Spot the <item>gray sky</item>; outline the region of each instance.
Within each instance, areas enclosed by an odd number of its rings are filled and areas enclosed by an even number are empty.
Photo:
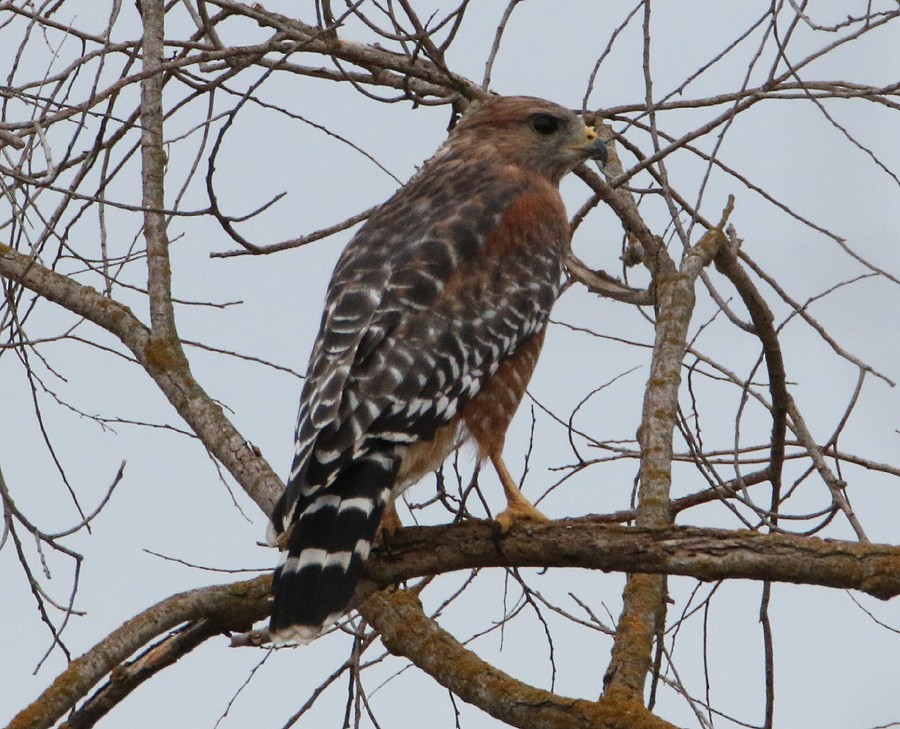
[[[232,578],[154,557],[147,550],[218,569],[270,568],[276,556],[259,546],[266,520],[228,477],[236,506],[199,442],[169,430],[119,424],[110,432],[41,394],[43,421],[82,505],[92,510],[126,459],[125,478],[92,529],[64,542],[85,556],[76,608],[87,612],[65,628],[66,643],[77,656],[135,613],[176,592]],[[739,118],[723,138],[719,158],[800,215],[832,231],[876,265],[900,276],[898,182],[806,101],[765,101]],[[243,302],[229,307],[181,306],[178,313],[182,336],[304,371],[330,269],[350,233],[272,257],[208,258],[235,245],[206,218],[179,218],[171,226],[175,295],[191,301]],[[777,726],[855,729],[900,721],[900,635],[875,625],[841,590],[775,585],[771,604],[776,646]],[[389,197],[398,184],[367,158],[303,122],[250,107],[227,138],[215,177],[222,205],[231,215],[245,214],[283,191],[288,196],[240,231],[257,244],[273,243],[327,226]],[[266,652],[228,649],[226,638],[214,639],[136,691],[102,725],[111,727],[212,726],[228,708],[222,727],[279,727],[349,654],[350,638],[336,633],[305,647],[272,653],[231,706],[227,706]],[[637,310],[573,288],[559,302],[530,394],[564,419],[595,387],[624,375],[581,407],[574,425],[599,440],[632,439],[638,424],[650,350],[571,330],[583,326],[605,336],[652,343],[652,328]],[[623,3],[523,3],[513,16],[492,74],[493,91],[540,96],[580,108],[593,64],[631,8]],[[284,75],[262,86],[260,97],[348,138],[405,181],[445,138],[448,109],[376,104],[344,85]],[[799,302],[866,271],[832,240],[791,217],[733,179],[714,171],[701,197],[703,214],[716,220],[730,193],[737,198],[732,220],[747,252]],[[283,477],[287,473],[300,380],[286,372],[193,348],[188,351],[197,378]],[[42,441],[22,367],[10,352],[0,358],[0,467],[18,506],[48,531],[66,529],[79,519]],[[708,668],[714,705],[748,723],[761,721],[763,682],[758,583],[736,582],[719,587],[709,612]],[[185,427],[139,368],[94,348],[64,341],[42,349],[63,380],[46,373],[49,388],[87,413]],[[654,4],[652,63],[655,99],[667,95],[761,15],[767,4],[693,2]],[[31,675],[51,642],[9,542],[1,552],[0,722],[10,719],[65,667],[59,650]],[[900,375],[896,320],[900,289],[880,277],[844,287],[809,310],[845,349],[897,381]],[[803,323],[788,322],[782,341],[793,395],[819,441],[831,435],[853,393],[857,373]],[[414,669],[401,672],[406,664],[393,658],[367,671],[366,687],[382,727],[455,725],[448,692]],[[588,469],[552,492],[539,506],[554,518],[628,507],[636,464],[620,460]],[[558,693],[596,698],[612,641],[596,631],[579,630],[550,613]],[[543,626],[527,613],[471,645],[480,655],[527,682],[549,689],[552,669]],[[875,85],[896,82],[900,26],[893,24],[803,70],[805,80],[844,80]],[[846,451],[896,465],[898,391],[871,377],[839,445]],[[529,585],[581,616],[573,592],[609,624],[619,615],[624,577],[571,570],[529,575]],[[639,20],[624,30],[597,77],[588,108],[644,102]],[[827,112],[896,175],[900,167],[897,110],[860,101],[829,102]],[[488,628],[519,595],[500,571],[488,571],[441,617],[441,625],[461,639]],[[854,506],[871,540],[897,543],[898,484],[884,475],[845,466]],[[540,435],[531,455],[525,493],[535,499],[575,460],[565,430],[534,406]],[[454,70],[479,82],[503,3],[487,2],[469,12],[448,60]],[[598,209],[578,231],[573,248],[589,264],[620,276],[621,228],[610,212]],[[738,389],[700,384],[700,406],[706,447],[730,448]],[[745,377],[758,349],[755,340],[716,319],[697,341],[703,351]],[[683,624],[673,658],[681,679],[696,696],[703,697],[702,611]],[[757,41],[739,49],[683,91],[683,99],[737,89]],[[672,184],[694,204],[706,166],[682,150],[665,160]],[[340,727],[346,699],[346,679],[339,679],[300,726]],[[507,437],[506,460],[518,476],[530,441],[531,402],[526,400]],[[138,214],[110,209],[106,223],[112,251],[126,252],[141,228]],[[169,196],[175,195],[200,139],[195,131],[170,154]],[[71,585],[71,562],[47,553],[49,577],[42,585],[64,603]],[[47,304],[31,318],[30,336],[59,334],[74,318]],[[673,618],[711,590],[688,579],[671,579]],[[675,724],[696,726],[691,708],[672,691],[662,690],[658,713]],[[699,125],[716,111],[689,110],[661,116],[661,127],[675,136]],[[830,501],[824,485],[812,480],[800,487],[790,509],[819,509]],[[99,224],[95,213],[72,228],[72,246],[96,253]],[[821,3],[808,10],[817,23],[834,23],[866,3]],[[444,576],[425,592],[426,607],[435,607],[461,585],[465,574]],[[722,507],[690,511],[682,522],[738,528]],[[669,215],[658,196],[640,208],[654,232],[670,235]],[[139,173],[134,161],[111,194],[120,201],[139,202]],[[746,444],[765,442],[770,424],[756,408],[741,427]],[[194,129],[205,109],[188,107],[166,126],[169,140]],[[796,60],[829,40],[801,25],[790,49]],[[854,596],[880,620],[900,629],[898,605]],[[499,726],[497,721],[457,700],[462,727],[477,729]],[[572,177],[562,187],[571,213],[588,197],[587,187]],[[701,488],[695,470],[677,467],[673,496]],[[190,210],[206,205],[202,178],[195,179],[181,204]],[[113,39],[135,37],[135,9],[127,4]],[[716,313],[711,299],[701,293],[693,329]],[[244,23],[226,43],[251,43],[260,30]],[[502,504],[492,473],[480,479],[493,509]],[[435,493],[430,477],[408,494],[411,501],[425,501]],[[853,539],[847,521],[837,518],[825,535]],[[82,323],[77,333],[109,346],[113,339]],[[347,23],[344,38],[371,40],[359,23]],[[767,288],[763,292],[781,322],[788,310]],[[91,6],[74,21],[96,27]],[[650,139],[631,130],[629,137],[650,152]],[[444,522],[446,513],[431,508],[421,518]],[[710,134],[697,142],[708,153],[719,138]],[[579,452],[587,458],[602,455],[578,439]],[[142,299],[119,291],[145,317]],[[169,22],[173,36],[178,23],[188,22],[182,9]],[[644,271],[632,269],[633,285],[647,285]],[[69,42],[60,54],[59,66],[77,50]],[[788,463],[786,484],[803,469]],[[638,189],[651,184],[646,173],[633,180]],[[34,545],[25,545],[37,570]],[[135,284],[144,269],[130,268]]]

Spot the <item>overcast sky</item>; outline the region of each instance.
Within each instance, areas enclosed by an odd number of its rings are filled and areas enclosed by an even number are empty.
[[[64,543],[85,557],[74,618],[63,635],[74,656],[81,654],[123,621],[174,592],[240,577],[193,569],[149,552],[221,569],[269,569],[276,556],[261,546],[266,520],[228,477],[224,483],[198,441],[170,429],[111,424],[109,432],[41,392],[43,423],[82,505],[93,509],[125,459],[125,477],[90,533],[80,532]],[[805,218],[835,233],[878,266],[899,277],[900,118],[896,110],[856,100],[827,104],[827,112],[867,149],[853,145],[811,102],[764,101],[735,121],[719,148],[720,159]],[[176,297],[233,306],[179,306],[181,336],[304,371],[329,274],[350,233],[270,257],[209,258],[236,246],[208,218],[178,218],[170,226]],[[567,435],[540,407],[566,418],[593,389],[622,376],[579,408],[573,425],[599,440],[634,439],[650,350],[573,330],[585,327],[602,336],[652,344],[652,330],[640,312],[573,287],[560,301],[530,393],[508,435],[506,459],[515,476],[522,473],[534,411],[541,438],[533,445],[524,493],[536,499],[576,460]],[[777,678],[776,726],[856,729],[900,722],[900,635],[875,624],[841,590],[775,585],[772,602]],[[215,178],[221,205],[232,215],[245,215],[284,191],[287,197],[239,230],[260,246],[315,231],[386,199],[399,183],[355,150],[300,120],[249,107],[226,138]],[[135,692],[102,723],[102,727],[212,726],[227,711],[222,727],[279,727],[349,654],[351,639],[336,633],[295,651],[232,650],[224,637],[209,642]],[[592,66],[632,7],[623,2],[524,2],[515,11],[493,72],[491,88],[498,93],[536,95],[580,109]],[[345,85],[277,73],[260,89],[259,96],[351,140],[404,182],[445,138],[449,109],[378,104]],[[827,236],[803,224],[718,170],[702,192],[701,210],[717,220],[729,193],[737,198],[732,220],[746,250],[799,302],[866,271]],[[196,377],[283,477],[288,472],[300,379],[289,372],[191,347],[188,352]],[[21,363],[10,351],[0,358],[0,467],[18,506],[48,532],[69,528],[79,518],[44,444]],[[96,348],[63,341],[41,349],[58,375],[37,364],[53,394],[88,414],[185,428],[149,379],[135,366]],[[721,585],[709,613],[709,669],[714,704],[749,724],[761,722],[763,679],[758,583]],[[657,100],[679,87],[764,12],[768,3],[691,2],[654,4],[652,66]],[[10,542],[0,552],[0,724],[15,715],[66,666],[57,650],[31,675],[51,643]],[[900,381],[897,317],[900,289],[881,277],[846,286],[810,309],[844,349]],[[857,372],[796,319],[787,325],[782,339],[792,392],[818,440],[828,439],[852,396]],[[367,672],[366,686],[381,727],[455,726],[448,692],[412,668],[381,687],[407,664],[391,659]],[[598,695],[612,640],[550,616],[556,692],[591,699]],[[839,446],[844,450],[898,467],[898,390],[870,376]],[[539,506],[551,518],[610,511],[628,506],[637,464],[619,461],[588,469],[549,494]],[[900,26],[892,24],[806,68],[803,78],[880,85],[897,81]],[[553,671],[541,622],[528,614],[472,644],[477,653],[527,682],[549,689]],[[624,29],[596,78],[588,109],[644,102],[639,21]],[[610,625],[620,611],[623,576],[559,570],[529,577],[531,586],[578,614],[573,592]],[[871,541],[898,543],[899,484],[885,475],[848,467],[849,494]],[[480,574],[472,591],[448,609],[440,624],[462,640],[502,617],[506,587],[513,602],[518,594],[499,570]],[[474,3],[447,58],[452,70],[479,82],[504,2]],[[573,248],[590,265],[621,276],[621,227],[609,211],[596,210],[579,230]],[[707,387],[701,396],[704,443],[710,449],[732,447],[738,389]],[[757,341],[717,319],[698,340],[702,350],[745,377],[757,351]],[[695,98],[738,89],[759,40],[738,49],[685,89],[681,98]],[[681,628],[674,660],[682,679],[698,697],[703,695],[702,613]],[[667,158],[668,178],[695,205],[706,167],[686,151]],[[345,710],[346,680],[332,686],[300,726],[340,727]],[[106,222],[111,249],[124,254],[140,231],[140,215],[110,208]],[[172,200],[189,170],[199,139],[194,131],[170,151],[168,193]],[[46,303],[31,318],[31,337],[58,335],[75,319]],[[71,586],[72,563],[48,552],[46,590],[63,603]],[[108,10],[70,1],[58,19],[98,30]],[[661,116],[665,132],[678,136],[720,112],[706,109]],[[697,725],[683,698],[663,690],[658,713],[678,725]],[[100,222],[94,212],[71,230],[73,248],[96,253]],[[819,2],[808,9],[815,22],[828,25],[867,4]],[[671,579],[671,617],[697,602],[695,580]],[[207,109],[189,106],[166,125],[171,141],[195,129]],[[139,169],[133,162],[111,194],[121,202],[140,202]],[[691,511],[683,523],[740,527],[721,507]],[[802,24],[790,48],[795,60],[830,41]],[[854,596],[881,621],[900,630],[900,605]],[[468,575],[443,576],[425,593],[426,607],[437,607]],[[640,208],[655,233],[670,236],[669,215],[658,197]],[[765,442],[770,422],[751,407],[741,434],[747,444]],[[792,510],[828,505],[828,491],[817,481],[799,490]],[[112,40],[132,39],[139,33],[135,7],[125,3]],[[458,701],[461,727],[476,729],[501,726],[485,714]],[[265,36],[250,23],[225,31],[225,44],[249,44]],[[702,487],[693,469],[678,468],[672,495],[684,495]],[[588,197],[587,188],[573,177],[562,186],[570,213]],[[181,203],[188,210],[207,205],[202,177],[196,178]],[[0,31],[0,58],[7,62],[21,32],[14,24]],[[189,20],[181,7],[170,14],[169,35],[186,38]],[[47,49],[32,43],[34,70],[19,75],[37,79],[48,65]],[[503,503],[492,474],[481,478],[492,509]],[[409,493],[411,502],[425,501],[435,493],[431,477]],[[701,294],[694,324],[712,318],[716,306]],[[112,338],[83,323],[78,334],[111,347]],[[838,517],[825,534],[852,540],[849,524]],[[146,319],[143,299],[120,289],[117,295]],[[359,23],[347,23],[344,38],[371,41]],[[764,294],[781,322],[789,310],[766,288]],[[55,70],[69,62],[78,48],[64,43]],[[647,285],[644,271],[632,269],[632,285]],[[645,153],[652,151],[648,137],[631,132]],[[708,153],[718,140],[710,135],[696,144]],[[264,3],[289,15],[295,3]],[[141,266],[135,265],[125,279],[140,284]],[[25,544],[33,566],[41,571],[33,544]],[[446,520],[446,513],[431,509],[424,520]],[[602,454],[576,441],[585,458]],[[8,218],[8,200],[0,197],[0,219]],[[641,174],[633,184],[648,188],[651,178]],[[228,703],[264,659],[232,706]]]

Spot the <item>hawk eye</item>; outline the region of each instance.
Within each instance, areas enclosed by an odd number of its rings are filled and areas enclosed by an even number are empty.
[[[561,120],[557,117],[544,113],[537,113],[532,116],[531,121],[531,125],[534,130],[540,134],[545,135],[550,135],[558,131],[561,125]]]

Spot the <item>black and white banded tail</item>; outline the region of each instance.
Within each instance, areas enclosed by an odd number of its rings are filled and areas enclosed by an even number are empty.
[[[315,489],[305,498],[301,495],[293,509],[296,515],[287,538],[283,561],[275,570],[273,583],[274,601],[270,627],[273,640],[277,642],[309,642],[346,612],[368,555],[397,475],[400,459],[391,451],[369,452],[343,469],[327,489]],[[285,517],[292,506],[286,503],[289,494],[303,492],[304,488],[294,489],[290,484],[276,510],[276,519]]]

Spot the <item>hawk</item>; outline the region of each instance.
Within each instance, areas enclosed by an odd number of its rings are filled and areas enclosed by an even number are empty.
[[[375,211],[343,251],[331,279],[300,402],[293,463],[287,487],[275,509],[268,540],[285,552],[273,580],[274,600],[270,631],[275,642],[308,642],[345,613],[380,524],[399,525],[392,503],[402,491],[432,470],[465,441],[475,441],[480,459],[491,459],[504,489],[509,506],[497,519],[505,531],[516,519],[546,519],[520,492],[501,458],[506,430],[520,402],[540,352],[550,311],[559,294],[570,231],[558,184],[564,175],[586,159],[606,160],[605,145],[570,109],[531,97],[491,97],[463,116],[442,146],[395,195]]]

